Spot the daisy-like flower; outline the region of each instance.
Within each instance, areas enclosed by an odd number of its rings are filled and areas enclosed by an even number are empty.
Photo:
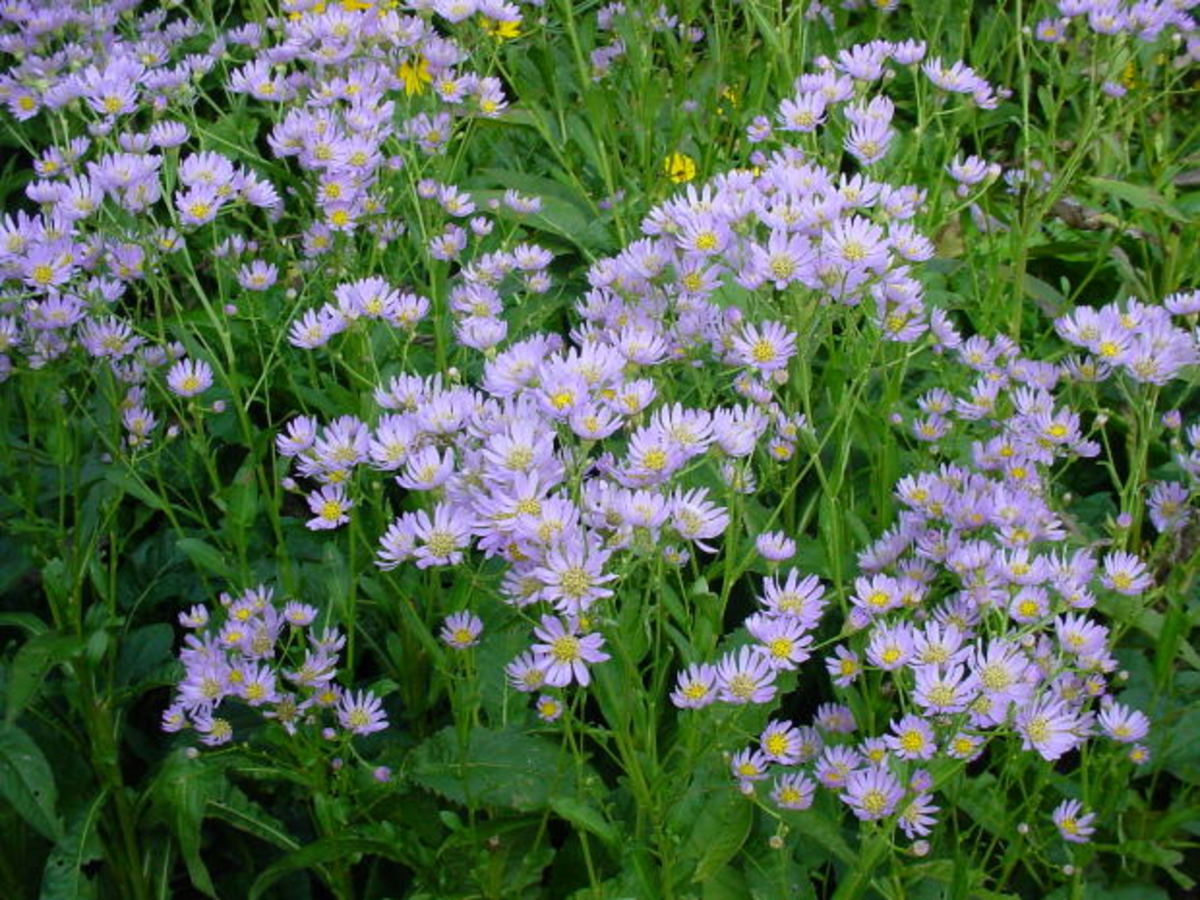
[[[730,767],[733,774],[743,786],[750,782],[767,779],[769,765],[767,757],[759,751],[752,748],[746,748],[733,755],[730,761]]]
[[[1065,800],[1056,807],[1052,814],[1052,818],[1064,840],[1074,843],[1087,843],[1095,830],[1092,824],[1095,818],[1095,813],[1085,813],[1079,800]]]
[[[515,659],[506,666],[505,670],[510,686],[519,691],[529,693],[537,690],[546,684],[546,674],[547,668],[544,661],[531,652],[527,651]]]
[[[912,840],[916,837],[928,835],[936,821],[933,814],[939,811],[939,807],[932,805],[932,795],[928,793],[920,793],[909,802],[901,811],[898,818],[898,823],[908,839]]]
[[[289,601],[283,607],[283,618],[293,627],[302,628],[311,625],[317,616],[318,610],[313,606],[295,601]]]
[[[560,718],[564,710],[564,706],[560,700],[552,696],[545,694],[540,694],[535,703],[535,708],[538,718],[545,722],[550,723],[555,721]]]
[[[772,617],[757,612],[745,620],[745,628],[758,642],[752,648],[765,659],[772,668],[780,670],[793,670],[810,657],[809,648],[812,644],[812,640],[803,621],[794,617]]]
[[[885,736],[886,745],[901,759],[910,760],[918,759],[923,760],[931,759],[936,751],[936,741],[932,727],[924,719],[910,713],[899,720],[891,723],[892,734]]]
[[[314,515],[306,524],[310,530],[332,530],[350,521],[346,512],[354,506],[353,502],[346,496],[344,487],[340,484],[329,484],[309,494],[307,498],[310,508]]]
[[[895,777],[888,769],[878,766],[852,771],[846,778],[845,791],[839,796],[851,809],[857,818],[863,821],[870,821],[882,819],[892,814],[903,795],[903,788]]]
[[[757,326],[753,324],[746,324],[740,333],[732,337],[732,355],[735,362],[765,372],[773,372],[786,368],[789,360],[796,353],[795,335],[778,322],[766,321]]]
[[[564,620],[559,617],[544,615],[534,633],[541,643],[531,645],[537,664],[545,669],[545,684],[561,688],[575,681],[586,687],[590,682],[590,674],[587,665],[608,660],[610,656],[601,650],[605,639],[598,633],[579,635],[579,621],[572,616]]]
[[[1153,580],[1146,570],[1144,563],[1135,555],[1125,552],[1116,552],[1106,555],[1103,561],[1104,572],[1100,580],[1105,587],[1127,596],[1137,596],[1153,585]]]
[[[834,654],[826,658],[825,663],[827,669],[837,687],[847,687],[855,681],[862,672],[862,663],[857,654],[850,650],[844,645],[839,645],[834,649]]]
[[[796,553],[796,542],[781,531],[765,532],[758,535],[755,542],[758,553],[766,560],[772,562],[780,562],[790,558]]]
[[[464,549],[469,546],[473,527],[473,518],[460,507],[440,502],[435,508],[431,518],[424,510],[416,511],[413,522],[413,532],[417,541],[412,555],[418,567],[422,569],[437,565],[456,565],[462,561]]]
[[[183,359],[175,363],[168,372],[166,379],[167,385],[172,392],[181,397],[194,397],[206,391],[213,384],[213,372],[208,363],[202,360]]]
[[[386,715],[383,710],[381,700],[368,691],[362,691],[357,693],[346,691],[341,696],[337,705],[337,714],[340,726],[352,734],[365,735],[385,729],[388,724]]]
[[[788,571],[782,584],[776,576],[764,578],[761,602],[766,612],[772,615],[795,617],[803,621],[808,629],[814,627],[820,619],[825,606],[824,589],[818,578],[812,575],[802,576],[799,571],[793,568]]]
[[[710,704],[717,699],[717,671],[711,664],[698,663],[690,666],[678,674],[675,690],[670,694],[671,701],[678,708],[698,709]]]
[[[468,611],[464,611],[446,616],[439,636],[442,641],[452,648],[458,650],[463,650],[477,645],[483,629],[483,622],[478,616]]]
[[[1047,696],[1018,709],[1015,718],[1015,727],[1023,739],[1023,749],[1035,749],[1046,761],[1055,761],[1082,743],[1090,730],[1088,719],[1082,717],[1062,700]]]
[[[1114,740],[1124,743],[1135,743],[1145,737],[1149,730],[1150,720],[1141,712],[1117,702],[1108,702],[1098,716],[1098,722],[1103,731]]]
[[[599,540],[575,534],[558,544],[547,553],[544,565],[533,570],[532,574],[545,585],[542,594],[543,598],[553,603],[559,611],[574,615],[583,614],[597,599],[612,596],[613,591],[603,586],[617,577],[613,574],[603,572],[603,566],[611,554],[600,546]]]
[[[789,721],[770,721],[760,736],[759,743],[763,754],[771,761],[784,765],[794,765],[802,761],[802,755],[805,742],[805,735]]]
[[[768,703],[775,697],[775,671],[766,659],[752,647],[743,646],[737,654],[729,653],[717,663],[717,681],[720,699],[724,702],[739,705],[749,703]]]
[[[816,783],[810,778],[802,773],[787,773],[776,778],[770,798],[782,809],[793,810],[804,810],[811,806],[814,798]]]

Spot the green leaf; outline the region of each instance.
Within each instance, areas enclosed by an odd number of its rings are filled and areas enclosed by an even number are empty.
[[[568,780],[567,774],[560,770],[560,747],[551,741],[515,732],[504,732],[478,727],[471,730],[465,747],[460,748],[455,728],[447,727],[430,738],[414,751],[409,776],[413,782],[464,806],[494,806],[530,811],[547,808],[552,796],[559,793]]]
[[[62,827],[56,812],[56,789],[53,774],[40,748],[24,731],[10,724],[0,725],[0,794],[27,823],[51,841],[57,841],[62,834]]]
[[[105,471],[106,480],[118,487],[123,491],[139,500],[150,508],[161,511],[166,509],[166,504],[154,493],[133,475],[119,469],[111,468]]]
[[[1188,223],[1188,218],[1181,213],[1164,197],[1151,187],[1095,176],[1091,176],[1086,179],[1095,189],[1117,199],[1134,208],[1159,213],[1177,222]]]
[[[96,827],[107,794],[106,790],[98,794],[87,806],[76,813],[62,837],[58,840],[47,859],[42,878],[39,900],[90,900],[94,895],[94,887],[82,870],[84,865],[102,858],[103,850]]]
[[[749,835],[754,815],[754,805],[731,787],[722,788],[718,787],[710,796],[700,811],[684,849],[698,860],[692,876],[692,882],[702,882],[711,877],[735,856]]]
[[[322,838],[288,854],[263,871],[255,880],[248,895],[248,900],[257,900],[268,888],[282,877],[294,871],[310,869],[325,863],[345,859],[356,862],[361,855],[368,854],[404,862],[408,859],[393,842],[368,837],[347,836]]]
[[[614,849],[619,849],[620,836],[614,827],[601,812],[590,805],[574,797],[558,795],[550,798],[550,807],[558,815],[580,829],[590,832]]]
[[[224,556],[217,548],[198,538],[181,538],[176,541],[176,547],[186,555],[197,568],[226,580],[233,580],[233,574]]]
[[[180,851],[193,886],[202,893],[213,898],[217,897],[211,876],[201,856],[201,830],[208,800],[223,796],[226,779],[223,768],[204,759],[190,760],[180,753],[168,759],[155,782],[153,795],[180,846]]]
[[[55,633],[44,633],[31,638],[16,652],[10,668],[6,702],[5,722],[12,724],[41,689],[47,675],[53,667],[69,660],[78,654],[83,646],[79,638]]]
[[[122,641],[117,666],[117,683],[124,685],[136,683],[171,660],[174,632],[171,626],[165,623],[157,623],[134,630]]]

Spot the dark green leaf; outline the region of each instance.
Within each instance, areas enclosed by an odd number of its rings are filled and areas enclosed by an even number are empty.
[[[0,725],[0,794],[27,823],[51,841],[57,841],[62,834],[62,827],[56,812],[56,787],[52,771],[41,750],[33,740],[21,729],[8,723]]]

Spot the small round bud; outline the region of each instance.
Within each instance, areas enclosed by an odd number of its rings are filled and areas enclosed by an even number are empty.
[[[387,783],[391,781],[392,776],[392,772],[390,768],[386,766],[378,766],[373,771],[372,776],[374,780],[380,783]]]
[[[333,771],[338,771],[343,767],[344,763],[343,759],[339,757],[336,757],[332,759],[330,764]]]
[[[1017,832],[1022,835],[1026,835],[1029,833],[1030,827],[1027,822],[1019,822],[1016,827]]]
[[[1122,512],[1116,517],[1116,526],[1123,529],[1129,528],[1133,522],[1133,518],[1131,514],[1127,512]]]
[[[1076,871],[1075,867],[1071,864],[1065,864],[1062,868],[1062,873],[1067,876],[1073,876]]]
[[[781,835],[775,834],[768,839],[768,844],[771,849],[778,850],[783,848],[784,844],[784,840]]]
[[[323,739],[332,741],[336,739],[337,735],[335,729],[331,727],[324,727],[321,732]]]
[[[200,753],[197,747],[188,747],[184,752],[185,757],[189,759],[195,759],[199,757]]]
[[[224,311],[226,315],[232,316],[238,314],[238,308],[235,304],[229,303],[224,306]]]
[[[926,856],[930,851],[930,843],[925,840],[918,840],[912,844],[912,852],[915,856],[922,857]]]
[[[214,413],[222,413],[226,410],[226,405],[224,401],[218,400],[213,403],[212,409]]]

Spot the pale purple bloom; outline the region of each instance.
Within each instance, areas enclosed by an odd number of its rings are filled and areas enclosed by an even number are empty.
[[[717,700],[717,673],[713,665],[698,663],[690,666],[678,674],[675,690],[670,693],[671,702],[678,708],[698,709],[708,705]]]
[[[717,681],[720,700],[731,704],[766,703],[774,699],[776,693],[775,680],[775,671],[765,658],[751,647],[743,646],[736,654],[732,652],[725,655],[717,664]]]
[[[1082,804],[1077,800],[1071,799],[1062,801],[1053,811],[1052,818],[1064,840],[1074,843],[1087,843],[1095,830],[1092,824],[1095,818],[1095,813],[1084,813]]]
[[[483,622],[478,616],[468,611],[464,611],[446,616],[439,636],[442,641],[452,648],[458,650],[463,650],[477,645],[483,629]]]
[[[175,363],[168,372],[166,378],[167,385],[172,392],[182,397],[194,397],[206,391],[213,384],[213,372],[208,363],[202,360],[183,359]]]
[[[902,786],[889,770],[880,766],[871,767],[850,772],[846,778],[845,789],[840,797],[851,809],[857,818],[864,821],[880,820],[892,814],[904,793]]]
[[[381,700],[368,691],[355,693],[347,691],[341,695],[337,705],[337,714],[339,723],[343,729],[357,735],[365,735],[385,729],[388,724],[386,715],[383,710]]]
[[[545,684],[561,688],[575,681],[586,687],[590,682],[590,674],[586,664],[603,662],[611,657],[600,649],[604,644],[604,637],[597,633],[579,635],[579,621],[571,616],[565,620],[558,617],[544,615],[534,633],[542,641],[531,646],[538,665],[545,667]]]

